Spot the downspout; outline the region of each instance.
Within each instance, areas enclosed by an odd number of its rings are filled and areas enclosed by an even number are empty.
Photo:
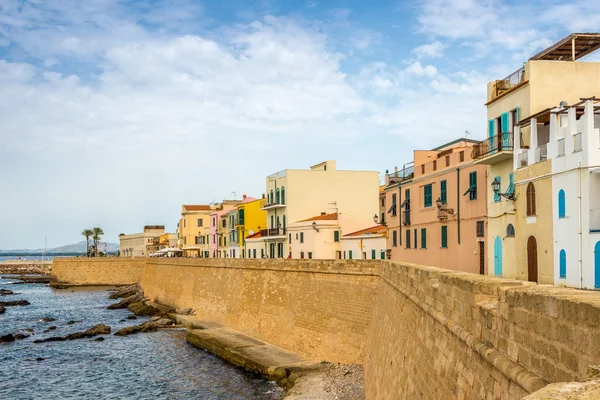
[[[578,225],[579,247],[579,265],[580,285],[580,289],[584,288],[583,287],[582,264],[582,255],[583,251],[582,246],[582,202],[581,179],[581,160],[578,164],[578,200],[579,204],[578,211]]]
[[[461,242],[460,225],[460,168],[456,167],[457,175],[457,225],[458,241],[459,246]]]

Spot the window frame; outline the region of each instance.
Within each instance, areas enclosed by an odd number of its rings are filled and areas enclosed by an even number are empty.
[[[423,186],[423,192],[424,208],[427,208],[432,207],[433,203],[433,192],[432,188],[433,186],[432,184],[428,184]]]
[[[446,225],[442,225],[441,228],[441,248],[443,248],[447,249],[448,247],[448,226]]]
[[[526,214],[528,217],[531,216],[535,216],[536,214],[536,199],[535,186],[533,182],[529,182],[527,186],[526,193]]]

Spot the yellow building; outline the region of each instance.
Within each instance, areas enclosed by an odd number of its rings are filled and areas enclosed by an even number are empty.
[[[253,235],[266,227],[266,212],[260,208],[264,206],[266,199],[259,199],[248,197],[244,197],[242,203],[237,206],[237,214],[234,226],[235,228],[235,236],[234,241],[237,242],[238,251],[235,257],[248,258],[251,256],[247,253],[246,243],[246,236]]]
[[[184,251],[184,256],[192,257],[196,257],[200,256],[203,249],[201,247],[204,241],[205,235],[205,228],[210,226],[209,214],[215,210],[215,206],[207,205],[183,205],[177,233],[178,237],[178,247]]]
[[[159,237],[164,234],[164,225],[149,225],[144,227],[143,232],[139,233],[123,235],[119,236],[120,242],[120,256],[125,257],[140,257],[149,256],[150,252],[154,252],[155,247],[157,251],[159,247]]]
[[[488,165],[487,178],[487,215],[487,274],[553,284],[552,218],[546,218],[546,212],[537,216],[527,215],[526,201],[528,184],[534,180],[539,210],[551,211],[551,179],[542,177],[553,168],[546,160],[549,126],[542,121],[535,137],[531,138],[529,127],[525,125],[515,137],[515,130],[519,123],[564,101],[570,104],[578,102],[580,97],[593,95],[600,90],[600,62],[574,62],[599,47],[600,34],[572,34],[530,58],[522,67],[505,78],[488,83],[487,98],[487,137],[473,148],[472,157],[476,164]],[[536,148],[536,158],[529,161],[525,151],[517,153],[516,148],[530,148]],[[536,163],[532,169],[527,166]],[[542,268],[538,274],[538,265]]]

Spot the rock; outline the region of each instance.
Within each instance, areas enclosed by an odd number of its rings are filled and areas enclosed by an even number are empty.
[[[57,341],[64,341],[68,339],[65,337],[49,337],[51,338],[34,340],[33,343],[54,342]]]
[[[83,322],[82,321],[78,321],[70,320],[72,321],[69,321],[65,324],[68,325],[72,325],[79,322]]]
[[[4,306],[0,306],[0,314],[6,313],[5,312],[5,308]]]
[[[173,325],[173,321],[171,319],[165,318],[161,318],[153,322],[160,327],[164,327]]]
[[[193,309],[191,308],[187,308],[179,310],[176,312],[181,315],[194,315],[195,313]]]
[[[109,297],[109,299],[125,298],[130,296],[133,295],[141,295],[141,288],[137,285],[130,285],[132,286],[127,286],[117,290],[112,294]]]
[[[115,309],[128,308],[128,306],[134,303],[143,301],[144,299],[142,295],[140,294],[134,294],[130,296],[129,296],[114,304],[108,306],[107,309]]]
[[[15,341],[15,336],[14,338],[13,334],[7,334],[9,335],[0,336],[0,343],[4,343],[13,342]]]
[[[145,323],[138,325],[126,327],[120,329],[113,335],[118,336],[125,336],[142,332],[149,332],[156,331],[159,327],[156,323],[152,322],[145,322]]]
[[[68,335],[64,338],[67,340],[72,340],[85,338],[86,336],[84,332],[77,332]]]
[[[34,360],[38,361],[42,361],[46,359],[42,357],[38,357]]]
[[[162,318],[160,316],[156,316],[154,317],[153,317],[149,320],[152,322],[154,322]]]
[[[98,324],[84,332],[84,335],[88,337],[97,336],[95,335],[109,334],[111,333],[111,329],[109,326],[102,324]]]
[[[0,289],[0,294],[1,296],[8,295],[12,295],[15,293],[11,290],[4,289]]]
[[[56,319],[49,317],[45,317],[40,320],[43,322],[52,322],[56,321]]]
[[[47,329],[50,331],[55,330],[58,328],[56,326],[52,326]]]
[[[52,286],[54,289],[67,289],[70,287],[67,285],[59,285],[61,284]]]
[[[126,308],[137,316],[152,316],[160,312],[161,311],[157,308],[142,302],[137,302],[131,304]]]
[[[24,329],[20,329],[23,331],[28,332],[32,334],[34,333],[34,329],[30,328],[26,328]]]
[[[95,339],[92,340],[94,341],[99,341],[97,342],[102,341],[106,340],[104,338],[104,337],[99,337]]]
[[[135,320],[138,318],[134,315],[131,315],[126,318],[129,320]]]
[[[121,319],[121,320],[118,321],[120,322],[126,322],[126,320],[125,319]]]
[[[24,332],[18,332],[14,334],[13,335],[16,341],[17,340],[21,340],[30,337],[30,335],[28,333]]]
[[[42,331],[44,333],[46,333],[51,332],[47,329]]]
[[[16,301],[0,302],[0,306],[6,307],[13,306],[26,306],[31,304],[26,300],[18,300]]]

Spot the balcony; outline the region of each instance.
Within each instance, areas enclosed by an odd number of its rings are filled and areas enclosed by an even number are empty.
[[[402,169],[398,170],[397,167],[394,172],[386,174],[386,185],[390,185],[403,182],[404,181],[409,180],[414,178],[414,165],[411,163],[409,163],[404,165]]]
[[[494,100],[500,96],[510,91],[517,86],[525,82],[525,71],[524,67],[522,67],[511,74],[507,77],[503,79],[495,81],[491,98],[490,102]]]
[[[544,161],[548,160],[547,159],[547,144],[543,144],[536,148],[535,157],[535,161],[536,163]]]
[[[558,140],[558,157],[566,156],[565,155],[565,139],[563,138]]]
[[[527,150],[522,152],[518,155],[518,167],[520,168],[528,166],[528,152]]]
[[[286,204],[279,202],[275,199],[273,202],[269,202],[268,200],[263,204],[261,206],[260,210],[268,210],[284,208],[286,207]]]
[[[261,237],[285,237],[286,235],[286,228],[273,228],[269,229],[264,229],[260,231],[261,233]]]
[[[512,159],[513,155],[512,153],[514,148],[514,135],[509,132],[503,132],[478,143],[473,147],[471,156],[475,163],[478,164],[492,165],[507,160]]]
[[[578,133],[574,135],[574,152],[578,152],[582,151],[582,133]]]

